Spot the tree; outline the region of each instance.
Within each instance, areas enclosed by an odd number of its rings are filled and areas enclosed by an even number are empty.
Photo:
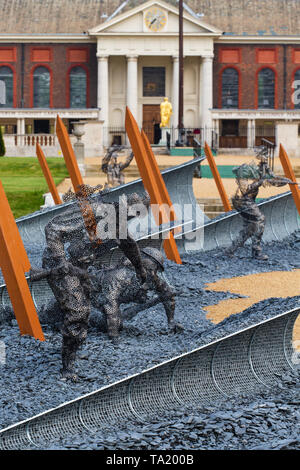
[[[2,130],[1,126],[0,125],[0,157],[4,156],[6,152],[5,145],[3,137]]]

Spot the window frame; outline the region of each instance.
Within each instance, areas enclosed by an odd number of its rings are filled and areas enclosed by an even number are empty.
[[[277,71],[274,67],[267,65],[263,65],[262,67],[258,68],[256,72],[255,93],[255,108],[258,109],[266,109],[270,110],[279,108],[278,107],[278,103],[277,86]],[[259,96],[259,82],[258,84],[259,78],[259,73],[265,69],[269,69],[273,71],[274,75],[274,108],[267,108],[259,107],[259,102],[258,104]]]
[[[293,102],[292,97],[295,90],[295,89],[292,88],[292,84],[293,84],[295,80],[295,76],[298,71],[300,72],[300,63],[299,66],[294,69],[292,73],[292,77],[290,86],[291,94],[290,92],[290,97],[291,109],[299,110],[300,112],[300,106],[299,104],[299,108],[296,108],[294,103]]]
[[[34,107],[34,73],[37,68],[41,67],[46,68],[49,72],[50,77],[49,92],[49,109],[53,108],[53,73],[51,67],[46,64],[47,63],[41,62],[43,63],[38,63],[34,66],[32,68],[30,74],[30,107],[33,109],[44,109],[42,108],[38,108]]]
[[[80,63],[72,63],[72,65],[68,68],[67,72],[66,87],[66,107],[72,109],[82,109],[80,108],[71,108],[70,106],[71,100],[70,83],[71,85],[70,75],[73,68],[77,67],[81,67],[86,73],[86,109],[89,109],[90,103],[90,98],[89,100],[90,92],[90,82],[89,71],[88,67],[84,64]]]
[[[223,67],[222,68],[219,73],[219,108],[222,109],[240,109],[242,104],[242,77],[241,72],[239,68],[233,65],[227,65]],[[238,107],[236,108],[223,108],[223,74],[226,69],[233,69],[237,71],[238,73]]]
[[[155,66],[147,65],[143,65],[142,68],[142,97],[143,99],[152,98],[162,98],[166,96],[167,82],[167,69],[166,65],[153,65]],[[163,72],[164,78],[164,93],[159,95],[149,94],[145,95],[144,92],[145,88],[144,75],[144,69],[161,69],[165,72]]]
[[[0,68],[3,67],[7,67],[11,69],[12,70],[13,86],[13,106],[7,109],[17,108],[17,90],[16,75],[16,71],[14,66],[9,63],[0,62]],[[2,109],[4,109],[3,107]]]

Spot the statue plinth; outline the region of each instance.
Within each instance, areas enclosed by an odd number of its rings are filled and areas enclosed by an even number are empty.
[[[73,123],[74,129],[72,133],[77,139],[77,140],[74,145],[74,151],[80,172],[81,172],[82,176],[86,176],[84,175],[86,174],[84,161],[85,155],[85,146],[81,139],[85,132],[84,128],[85,122],[82,122],[78,121],[80,122],[75,122]]]
[[[161,130],[161,138],[159,142],[159,145],[167,145],[167,134],[168,130],[170,133],[170,129],[166,127],[162,127],[160,128]]]

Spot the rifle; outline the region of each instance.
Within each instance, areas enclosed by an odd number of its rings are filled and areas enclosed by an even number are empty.
[[[33,282],[39,281],[43,279],[46,279],[52,275],[57,276],[57,275],[61,275],[61,269],[62,268],[58,267],[57,268],[45,269],[31,269],[29,272],[29,280]],[[68,271],[66,271],[66,274],[70,273],[79,276],[87,278],[89,278],[89,274],[84,270],[78,267],[68,264]]]

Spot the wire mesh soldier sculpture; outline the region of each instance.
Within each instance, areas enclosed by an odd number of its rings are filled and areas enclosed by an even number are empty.
[[[240,246],[241,248],[250,237],[252,240],[252,257],[264,261],[268,260],[268,256],[262,253],[261,243],[265,225],[265,217],[260,211],[255,201],[259,191],[260,187],[269,185],[279,187],[289,184],[293,184],[293,182],[287,178],[283,177],[279,177],[274,174],[268,165],[268,149],[264,146],[257,148],[257,158],[260,162],[256,165],[254,162],[250,164],[244,164],[232,170],[236,175],[236,180],[238,188],[232,199],[232,203],[234,208],[239,211],[243,221],[243,227],[238,236],[231,246],[227,251],[228,255],[233,256],[234,253]],[[253,182],[249,184],[247,180],[252,180]]]
[[[124,257],[119,265],[108,270],[104,270],[100,275],[94,267],[89,268],[89,272],[92,273],[91,280],[95,293],[102,293],[95,298],[94,305],[105,313],[106,321],[106,328],[110,339],[114,342],[118,341],[119,333],[123,326],[123,319],[120,305],[133,302],[140,304],[140,309],[136,309],[135,313],[147,307],[148,299],[147,294],[151,292],[158,295],[150,304],[151,306],[161,302],[164,307],[167,319],[169,332],[179,332],[184,328],[174,321],[175,303],[175,291],[162,276],[164,269],[164,259],[162,254],[159,250],[152,247],[146,247],[141,250],[142,262],[146,272],[146,284],[142,286],[134,271],[131,263]]]
[[[124,146],[117,146],[113,145],[113,146],[109,148],[104,158],[103,157],[101,168],[104,173],[107,174],[107,180],[106,187],[112,187],[120,185],[125,183],[125,177],[123,172],[130,164],[134,156],[133,152],[131,152],[123,163],[118,163],[117,159],[118,157],[118,153],[124,149]]]
[[[78,204],[73,205],[61,214],[53,218],[45,227],[46,245],[43,255],[42,272],[32,270],[31,279],[46,277],[49,284],[63,314],[62,338],[62,378],[76,381],[77,377],[74,371],[76,353],[87,337],[87,332],[90,309],[91,283],[87,268],[90,262],[92,251],[103,253],[111,247],[99,242],[96,235],[92,233],[94,222],[92,214],[96,214],[95,219],[98,223],[97,210],[98,206],[104,203],[101,193],[93,200],[89,197],[101,187],[92,188],[84,184],[73,197],[77,200]],[[116,217],[117,226],[115,243],[120,247],[124,254],[134,267],[138,279],[143,287],[147,279],[147,273],[143,266],[139,247],[129,233],[126,239],[119,239],[119,218]],[[128,205],[140,202],[148,207],[150,203],[149,196],[143,198],[134,193],[127,198]],[[84,262],[78,262],[80,252],[82,256],[85,252],[89,253]],[[119,210],[119,203],[113,203],[115,208]],[[93,213],[89,214],[87,208],[93,208]],[[68,251],[73,252],[73,256],[68,256]],[[70,191],[67,198],[72,199]],[[91,220],[87,220],[88,215]]]

